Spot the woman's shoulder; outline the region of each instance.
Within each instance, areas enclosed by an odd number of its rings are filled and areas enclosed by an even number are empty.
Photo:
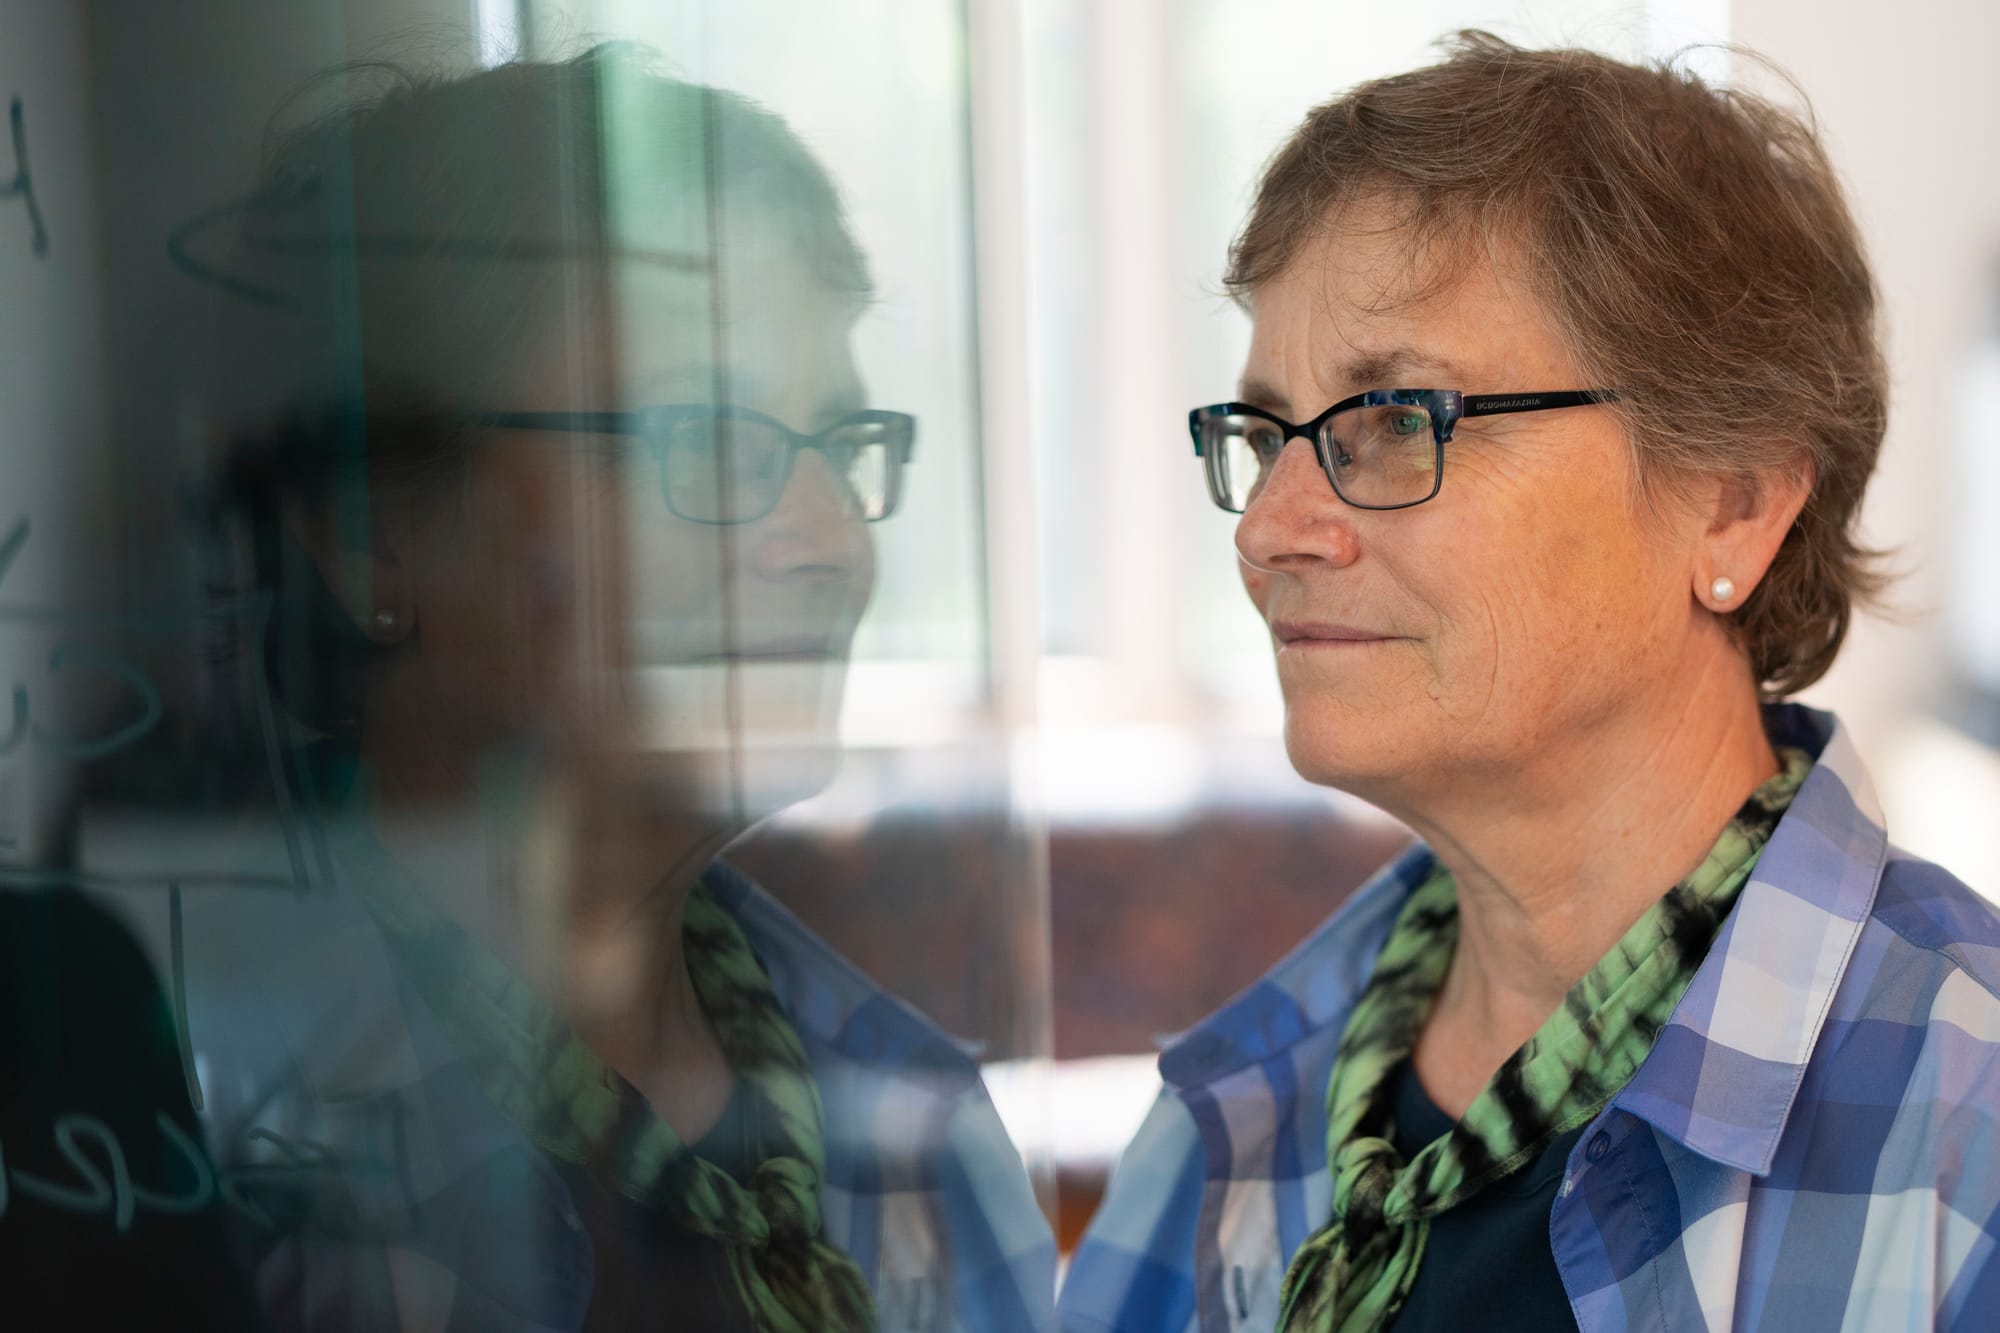
[[[2000,1174],[1989,1149],[2000,1129],[2000,910],[1944,868],[1892,847],[1884,860],[1880,882],[1810,1060],[1786,1138],[1765,1186],[1784,1192],[1844,1193],[1867,1202],[1864,1248],[1892,1247],[1889,1236],[1924,1237],[1942,1245],[1936,1296],[1955,1285],[1951,1267],[1967,1260],[1985,1270],[1985,1259],[1957,1244],[2000,1213]],[[1884,1289],[1860,1285],[1854,1299],[1881,1297]]]
[[[1874,897],[1854,941],[1813,1057],[1807,1086],[1825,1097],[1846,1101],[1864,1084],[1881,1107],[1900,1106],[1899,1117],[1950,1109],[1952,1120],[1975,1120],[2000,1131],[2000,909],[1939,865],[1892,847],[1885,857]]]
[[[1836,1031],[1872,1035],[1862,1046],[1895,1045],[1868,1058],[1879,1076],[1926,1082],[1925,1069],[1943,1076],[1946,1064],[1957,1078],[1980,1072],[1953,1100],[1986,1105],[2000,1126],[2000,908],[1943,867],[1893,847],[1889,850],[1869,913],[1856,938],[1829,1019]],[[1838,1060],[1854,1043],[1850,1040],[1823,1047],[1822,1056]]]
[[[2000,907],[1940,866],[1891,845],[1871,913],[1871,923],[1895,937],[1903,948],[1941,958],[1960,971],[1968,982],[2000,1001]]]

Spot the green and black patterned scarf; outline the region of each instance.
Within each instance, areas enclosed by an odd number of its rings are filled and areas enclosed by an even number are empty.
[[[540,996],[479,941],[448,919],[366,836],[345,840],[358,861],[360,894],[406,970],[491,1101],[542,1150],[563,1161],[591,1165],[618,1193],[660,1209],[683,1229],[722,1243],[742,1306],[764,1333],[848,1333],[875,1327],[871,1293],[853,1260],[821,1238],[820,1191],[824,1174],[823,1109],[804,1048],[736,920],[699,884],[684,909],[682,940],[694,989],[734,1073],[760,1102],[755,1120],[755,1162],[748,1185],[686,1146],[665,1122],[648,1110],[636,1134],[619,1128],[625,1104],[617,1079]]]
[[[1454,954],[1459,923],[1455,884],[1442,866],[1410,896],[1383,947],[1376,968],[1344,1031],[1328,1086],[1328,1162],[1333,1184],[1333,1217],[1298,1250],[1284,1279],[1279,1327],[1287,1333],[1366,1333],[1386,1327],[1405,1303],[1423,1259],[1431,1219],[1530,1162],[1555,1138],[1590,1121],[1635,1073],[1683,995],[1778,821],[1813,764],[1809,755],[1781,748],[1779,773],[1751,794],[1698,868],[1655,903],[1568,994],[1559,1010],[1501,1066],[1455,1128],[1405,1162],[1393,1146],[1393,1073],[1413,1052]]]

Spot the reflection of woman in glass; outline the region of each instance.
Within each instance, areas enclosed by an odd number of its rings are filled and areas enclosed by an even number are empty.
[[[756,818],[823,785],[831,771],[844,660],[875,575],[867,524],[894,509],[913,423],[866,407],[847,339],[869,284],[827,176],[781,122],[732,95],[663,79],[605,49],[564,65],[506,67],[455,82],[408,85],[297,137],[244,210],[235,262],[199,269],[230,292],[228,489],[275,602],[264,660],[286,710],[322,737],[297,775],[327,810],[336,892],[291,903],[233,904],[202,936],[215,1012],[190,1015],[224,1149],[393,1165],[311,1175],[299,1228],[265,1227],[257,1271],[277,1320],[317,1326],[710,1328],[1031,1327],[1046,1322],[1052,1250],[1016,1158],[963,1051],[842,963],[714,854]],[[294,1071],[283,1096],[232,1104],[228,1060]]]

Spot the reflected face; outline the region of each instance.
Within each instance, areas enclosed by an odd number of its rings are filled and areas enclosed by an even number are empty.
[[[463,710],[475,747],[524,741],[665,784],[675,801],[729,817],[754,818],[825,785],[837,755],[837,724],[847,653],[874,583],[873,543],[842,479],[819,452],[800,450],[774,508],[753,521],[724,525],[690,522],[668,508],[659,455],[641,437],[496,430],[475,446],[463,500],[450,518],[425,525],[414,572],[420,645],[447,707]],[[714,303],[705,279],[659,270],[619,271],[596,339],[578,355],[542,345],[526,358],[504,410],[587,411],[728,402],[810,434],[864,404],[849,344],[855,298],[832,290],[786,258],[765,253]],[[718,304],[729,316],[719,329],[710,319]]]
[[[625,511],[633,578],[628,597],[640,661],[652,666],[843,659],[873,584],[873,545],[843,479],[824,453],[799,450],[777,506],[763,517],[741,524],[702,524],[675,516],[667,507],[659,458],[645,450],[626,460]],[[672,275],[636,272],[620,283],[617,391],[623,407],[722,403],[758,411],[806,435],[868,405],[850,347],[853,300],[818,283],[796,265],[784,264],[741,276],[723,293],[728,322],[715,329],[706,309],[691,319],[682,298],[688,282]]]
[[[1611,414],[1589,407],[1463,420],[1447,445],[1441,493],[1412,509],[1364,512],[1338,499],[1305,440],[1291,440],[1236,530],[1241,577],[1270,628],[1286,707],[1287,750],[1302,775],[1397,807],[1446,785],[1518,779],[1523,764],[1559,761],[1565,742],[1657,700],[1696,626],[1687,575],[1698,534],[1690,519],[1641,513],[1632,454]],[[1504,251],[1495,262],[1464,263],[1461,282],[1421,301],[1412,299],[1434,271],[1380,208],[1359,208],[1305,247],[1286,271],[1252,294],[1253,339],[1239,397],[1291,420],[1308,420],[1337,400],[1368,389],[1402,387],[1497,393],[1589,388]]]

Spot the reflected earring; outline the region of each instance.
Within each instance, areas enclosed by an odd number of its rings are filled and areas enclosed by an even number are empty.
[[[372,625],[378,636],[391,636],[399,629],[399,618],[395,611],[385,608],[375,611],[372,620]]]
[[[1726,605],[1734,599],[1736,591],[1733,581],[1725,576],[1718,576],[1713,581],[1710,587],[1710,591],[1714,600],[1718,603]]]

